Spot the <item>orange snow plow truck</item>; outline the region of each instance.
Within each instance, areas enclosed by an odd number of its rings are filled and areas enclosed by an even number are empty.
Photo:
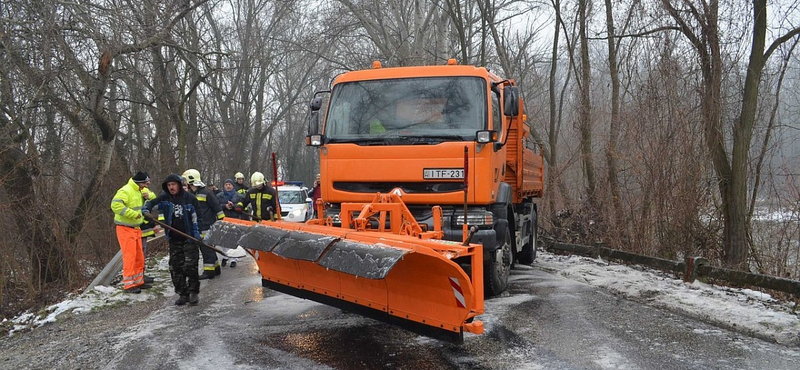
[[[502,79],[483,68],[458,65],[451,59],[446,65],[384,68],[376,61],[371,69],[340,74],[334,81],[331,91],[317,92],[310,105],[308,144],[320,149],[321,197],[315,205],[317,217],[304,223],[231,221],[217,222],[206,241],[230,248],[241,246],[249,250],[258,263],[264,287],[316,301],[404,327],[424,335],[460,343],[464,332],[479,334],[485,329],[476,317],[484,312],[484,295],[495,296],[507,288],[510,269],[514,263],[531,264],[535,258],[537,238],[537,203],[543,192],[543,160],[535,149],[525,117],[519,91],[513,80]],[[329,95],[324,111],[322,93]]]

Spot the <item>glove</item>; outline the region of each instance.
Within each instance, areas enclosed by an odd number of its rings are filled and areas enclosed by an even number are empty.
[[[147,212],[143,213],[142,212],[142,216],[144,217],[144,219],[150,222],[154,221],[154,218],[151,213]]]
[[[241,206],[237,205],[236,205],[234,209],[235,211],[240,213],[243,212],[243,208]]]

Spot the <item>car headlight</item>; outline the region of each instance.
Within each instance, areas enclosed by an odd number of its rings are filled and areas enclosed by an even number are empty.
[[[287,217],[290,218],[298,218],[301,216],[302,212],[302,210],[298,209],[297,210],[293,210],[288,213]]]

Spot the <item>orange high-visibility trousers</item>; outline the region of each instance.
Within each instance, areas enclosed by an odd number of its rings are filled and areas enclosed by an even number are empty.
[[[121,249],[123,262],[123,286],[125,290],[140,286],[144,283],[144,258],[141,237],[141,231],[138,227],[134,228],[120,225],[116,225],[116,232],[119,244]]]

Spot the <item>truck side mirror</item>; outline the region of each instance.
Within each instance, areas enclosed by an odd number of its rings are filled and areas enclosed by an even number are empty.
[[[307,123],[308,127],[308,136],[314,135],[319,133],[319,113],[321,106],[322,102],[322,98],[316,95],[312,100],[309,105],[309,109],[310,109]]]
[[[503,112],[505,116],[511,117],[515,117],[519,115],[519,90],[517,86],[505,86],[503,92],[503,103],[504,107]]]
[[[319,111],[321,108],[322,102],[322,98],[318,96],[315,96],[309,105],[310,110],[313,111]]]
[[[319,111],[311,111],[309,115],[308,122],[308,135],[312,135],[320,133],[319,132]]]

